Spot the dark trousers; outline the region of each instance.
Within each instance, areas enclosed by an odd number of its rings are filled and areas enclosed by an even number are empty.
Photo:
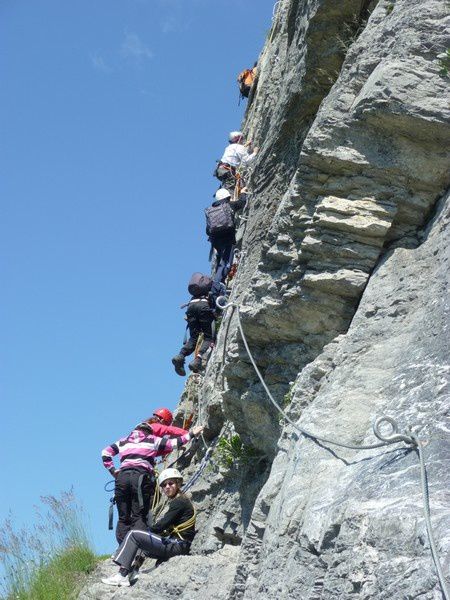
[[[180,350],[180,354],[185,357],[190,355],[195,349],[200,333],[203,333],[203,342],[199,351],[199,355],[203,355],[210,347],[213,343],[213,332],[212,325],[214,321],[214,315],[207,299],[202,301],[190,303],[187,309],[186,314],[190,337]]]
[[[127,533],[132,529],[147,529],[147,518],[150,508],[150,504],[154,491],[154,476],[146,471],[137,469],[126,469],[120,470],[115,483],[115,499],[118,512],[118,521],[116,529],[116,538],[119,544],[123,541]]]
[[[216,259],[216,268],[214,276],[214,281],[224,283],[232,264],[233,259],[235,239],[233,234],[233,237],[211,239],[211,243],[217,254]]]
[[[115,554],[114,561],[123,568],[130,571],[138,550],[142,550],[147,557],[159,559],[167,559],[177,555],[188,553],[190,546],[189,542],[172,537],[162,537],[152,533],[147,530],[133,530],[128,533],[125,539]]]

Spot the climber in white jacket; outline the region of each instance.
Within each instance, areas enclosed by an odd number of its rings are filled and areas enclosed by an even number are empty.
[[[258,148],[252,148],[251,140],[243,144],[243,134],[239,131],[232,131],[229,135],[229,144],[226,148],[219,162],[215,172],[216,177],[221,181],[221,186],[229,190],[232,195],[236,184],[236,171],[240,166],[249,164],[257,156]]]

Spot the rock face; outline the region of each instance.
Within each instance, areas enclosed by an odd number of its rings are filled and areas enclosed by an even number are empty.
[[[231,298],[238,303],[243,327],[254,357],[273,396],[304,429],[352,444],[375,443],[370,427],[376,415],[394,416],[402,430],[410,424],[423,441],[429,479],[432,522],[444,572],[450,579],[449,350],[450,174],[449,77],[442,56],[450,46],[449,6],[444,0],[397,0],[373,2],[354,0],[281,0],[259,63],[260,77],[243,128],[262,148],[247,178],[252,195],[238,232],[242,255]],[[441,597],[424,523],[417,452],[403,444],[366,451],[348,450],[314,442],[287,426],[269,400],[254,371],[238,331],[236,318],[228,309],[204,377],[190,377],[179,406],[179,416],[194,409],[198,420],[206,424],[205,442],[210,445],[220,435],[226,442],[215,447],[212,459],[190,491],[200,513],[192,557],[175,558],[129,590],[116,592],[115,597],[145,597],[158,589],[158,598],[170,597],[170,581],[177,581],[176,595],[181,598],[267,599],[418,598],[435,600]],[[79,599],[113,597],[93,578]],[[203,448],[185,469],[186,477],[195,472],[204,453]]]
[[[82,600],[117,600],[121,599],[146,600],[151,597],[157,600],[172,600],[176,598],[182,600],[194,600],[198,597],[221,600],[226,600],[229,596],[239,549],[228,545],[210,557],[201,556],[175,557],[168,563],[164,563],[155,569],[153,565],[148,567],[144,566],[141,570],[140,577],[136,584],[127,588],[117,588],[108,586],[101,583],[101,579],[114,574],[118,567],[109,560],[104,562],[93,572],[77,599]]]
[[[356,452],[319,444],[297,436],[291,427],[286,427],[270,476],[257,500],[242,548],[233,598],[257,598],[261,596],[287,598],[388,598],[439,598],[423,518],[423,503],[419,483],[419,468],[416,452],[401,445],[384,449]],[[292,393],[291,414],[304,426],[327,437],[355,444],[372,442],[371,423],[375,415],[386,414],[398,419],[401,429],[411,424],[426,443],[424,450],[428,466],[434,530],[448,574],[450,538],[450,514],[449,361],[450,342],[448,334],[449,314],[448,296],[450,256],[449,248],[450,200],[447,196],[424,236],[421,245],[414,249],[398,248],[387,253],[371,277],[349,330],[326,346],[319,357],[303,369],[296,381]]]

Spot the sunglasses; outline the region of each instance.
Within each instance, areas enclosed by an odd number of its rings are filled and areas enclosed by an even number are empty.
[[[177,482],[176,481],[168,480],[166,481],[164,481],[161,485],[162,488],[164,488],[168,486],[172,486],[177,484]]]

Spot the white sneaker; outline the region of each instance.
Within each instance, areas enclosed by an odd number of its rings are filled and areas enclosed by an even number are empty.
[[[121,587],[127,587],[131,586],[129,581],[128,576],[123,576],[119,573],[116,573],[116,574],[107,578],[105,578],[101,580],[103,584]]]

